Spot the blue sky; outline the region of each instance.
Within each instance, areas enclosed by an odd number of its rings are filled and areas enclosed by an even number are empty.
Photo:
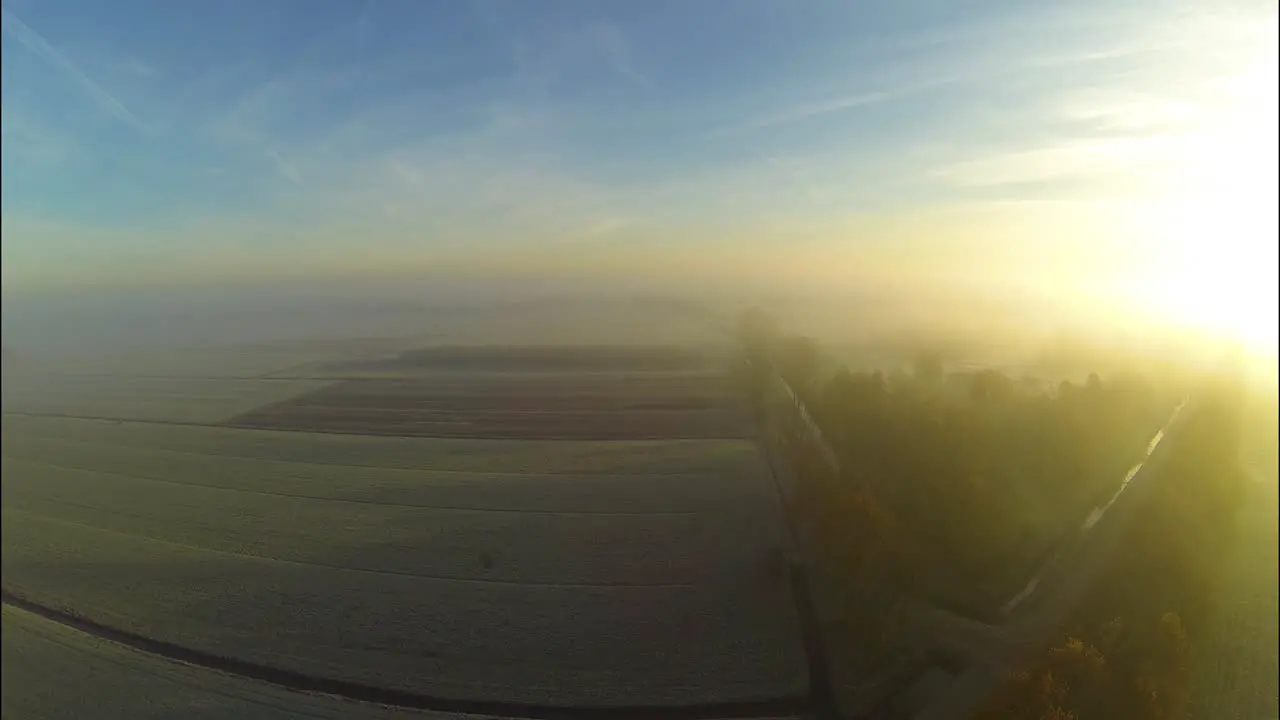
[[[664,258],[669,266],[704,257],[707,268],[738,256],[772,268],[771,259],[838,255],[892,266],[927,253],[943,266],[988,250],[1009,262],[1048,257],[1069,265],[1081,238],[1115,234],[1117,201],[1170,197],[1170,179],[1195,164],[1196,138],[1221,126],[1252,91],[1239,83],[1275,45],[1274,2],[1195,3],[1161,0],[1056,3],[1008,0],[842,3],[687,0],[682,2],[428,2],[424,0],[249,0],[207,3],[5,0],[3,22],[3,264],[6,285],[70,282],[132,283],[164,276],[191,281],[232,276],[404,272],[452,259],[495,257],[551,265],[571,257]]]

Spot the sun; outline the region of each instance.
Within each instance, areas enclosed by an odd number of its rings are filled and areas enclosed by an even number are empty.
[[[1187,329],[1243,344],[1253,350],[1272,354],[1280,343],[1280,317],[1277,312],[1280,284],[1277,280],[1280,202],[1280,166],[1277,162],[1279,129],[1276,58],[1274,53],[1232,80],[1240,102],[1227,109],[1213,125],[1186,137],[1178,148],[1181,175],[1154,207],[1154,227],[1157,240],[1150,257],[1144,259],[1145,270],[1133,280],[1148,309]]]

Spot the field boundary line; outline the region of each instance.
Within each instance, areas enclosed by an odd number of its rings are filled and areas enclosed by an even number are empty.
[[[701,704],[684,706],[572,707],[438,697],[404,690],[388,689],[357,682],[324,677],[206,652],[98,622],[72,610],[58,608],[43,604],[7,587],[0,587],[0,599],[4,604],[33,614],[68,628],[157,657],[303,693],[331,695],[348,700],[407,709],[535,720],[778,720],[784,718],[800,718],[808,715],[807,703],[803,697]]]

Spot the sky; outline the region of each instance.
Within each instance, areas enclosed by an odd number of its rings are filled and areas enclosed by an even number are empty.
[[[1259,335],[1273,317],[1254,316],[1261,301],[1276,310],[1276,2],[925,0],[888,3],[763,1],[538,2],[390,0],[231,0],[215,3],[72,0],[3,0],[3,274],[5,291],[330,278],[410,278],[444,272],[780,279],[797,283],[945,282],[1129,299],[1201,322]]]

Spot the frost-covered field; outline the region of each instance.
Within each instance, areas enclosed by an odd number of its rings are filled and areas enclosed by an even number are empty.
[[[59,719],[132,720],[149,717],[200,718],[211,720],[464,720],[475,717],[461,714],[396,710],[375,704],[350,702],[320,695],[300,693],[164,659],[101,639],[6,605],[3,609],[3,707],[5,717]]]
[[[802,696],[809,680],[790,585],[769,561],[782,539],[766,464],[750,439],[548,440],[391,437],[237,428],[214,425],[233,404],[273,401],[253,385],[287,387],[293,380],[112,377],[122,390],[96,413],[89,395],[54,388],[43,403],[83,403],[76,412],[5,414],[3,425],[3,587],[44,605],[66,609],[103,624],[209,653],[326,677],[449,698],[573,706],[683,705]],[[598,398],[609,383],[594,379],[588,396]],[[693,392],[700,398],[725,391],[718,385]]]
[[[217,422],[267,404],[288,399],[324,387],[326,381],[141,377],[57,375],[39,375],[18,379],[6,379],[3,395],[4,413],[14,413],[172,422]]]

